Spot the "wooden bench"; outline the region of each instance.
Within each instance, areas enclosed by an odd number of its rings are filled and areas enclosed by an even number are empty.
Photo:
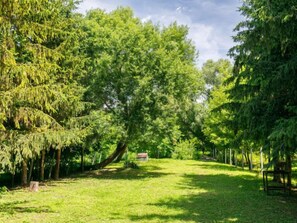
[[[137,160],[140,161],[148,161],[148,153],[138,153],[137,156]]]
[[[290,172],[289,171],[281,170],[271,171],[265,170],[267,171],[263,171],[263,185],[264,191],[268,192],[266,193],[268,194],[270,190],[282,190],[285,194],[285,192],[290,191],[290,189],[287,185],[288,180]],[[269,181],[268,176],[270,175],[272,176],[276,175],[279,174],[281,179],[281,183]]]

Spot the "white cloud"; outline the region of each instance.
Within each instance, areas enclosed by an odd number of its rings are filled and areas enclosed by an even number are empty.
[[[85,0],[79,4],[78,12],[83,13],[83,14],[87,11],[91,9],[95,9],[98,8],[103,9],[108,12],[109,12],[117,8],[118,6],[118,4],[110,1],[91,0]]]
[[[157,24],[163,25],[167,26],[175,21],[179,24],[186,25],[189,27],[189,38],[192,39],[199,53],[198,64],[200,66],[208,59],[216,60],[220,58],[226,58],[226,54],[228,50],[233,44],[231,37],[232,28],[236,23],[230,15],[234,15],[239,0],[235,1],[231,0],[227,3],[222,1],[218,2],[209,0],[189,1],[179,1],[173,0],[169,3],[162,1],[160,2],[154,1],[118,0],[86,0],[79,6],[79,12],[83,13],[89,9],[100,8],[109,12],[116,9],[119,6],[128,6],[132,8],[137,16],[144,22],[146,22],[150,20]],[[186,5],[187,2],[192,4]],[[162,4],[162,6],[157,7]]]
[[[226,58],[226,54],[232,43],[232,40],[218,29],[212,25],[194,22],[190,16],[185,13],[176,13],[181,12],[180,9],[173,12],[171,11],[162,10],[162,17],[158,14],[151,15],[145,18],[146,20],[150,19],[154,22],[158,22],[166,26],[177,20],[178,24],[188,25],[189,29],[189,33],[188,37],[192,40],[196,47],[199,52],[199,56],[197,62],[198,66],[202,66],[204,62],[209,59],[217,60],[221,58]]]
[[[199,51],[199,64],[203,63],[207,59],[215,57],[215,58],[219,57],[218,47],[218,43],[214,37],[214,31],[213,27],[207,25],[201,24],[195,23],[197,24],[192,24],[190,27],[189,34],[189,38],[193,40],[196,46],[196,47]]]

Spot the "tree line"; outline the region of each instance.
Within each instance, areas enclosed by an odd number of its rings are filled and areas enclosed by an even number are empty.
[[[207,118],[205,124],[205,132],[217,147],[232,149],[243,154],[250,163],[249,154],[250,149],[263,151],[268,157],[269,162],[267,167],[272,166],[276,169],[282,161],[285,165],[285,169],[291,172],[292,168],[292,158],[296,153],[296,113],[296,109],[297,59],[296,46],[297,48],[296,29],[297,13],[296,9],[297,1],[267,1],[245,0],[240,8],[240,12],[246,19],[235,27],[236,34],[234,38],[235,46],[230,49],[229,54],[235,61],[232,72],[224,77],[224,84],[211,91],[211,99],[208,105],[213,112]],[[291,183],[289,175],[289,184]]]
[[[0,148],[0,170],[12,180],[25,185],[32,179],[58,178],[79,169],[84,171],[86,159],[91,169],[102,168],[114,161],[120,161],[128,151],[141,152],[146,151],[153,157],[172,157],[182,159],[197,158],[199,151],[211,151],[217,159],[226,148],[245,153],[251,148],[261,148],[276,162],[285,157],[290,169],[290,161],[296,150],[296,48],[296,7],[295,1],[259,1],[245,0],[239,11],[247,18],[235,28],[237,34],[234,38],[236,45],[229,52],[235,64],[227,60],[207,61],[200,70],[196,65],[198,54],[193,43],[187,36],[189,28],[175,23],[168,26],[162,26],[142,21],[134,15],[130,8],[120,8],[109,13],[99,9],[90,10],[84,16],[76,12],[77,2],[70,0],[36,1],[15,1],[3,0],[0,4]]]
[[[192,109],[203,88],[202,76],[195,65],[197,53],[192,41],[187,38],[188,28],[174,23],[164,28],[149,22],[143,22],[134,16],[130,8],[121,8],[109,13],[99,9],[91,10],[84,16],[75,12],[77,5],[75,1],[68,0],[36,1],[28,1],[1,1],[0,68],[0,150],[1,170],[6,173],[10,173],[12,181],[16,178],[24,186],[32,179],[59,178],[60,173],[67,174],[71,171],[72,165],[81,164],[80,169],[84,170],[84,160],[93,156],[92,168],[102,168],[115,160],[120,160],[129,146],[131,150],[149,151],[152,156],[165,157],[171,156],[174,146],[186,140],[191,141],[193,137],[180,127]]]

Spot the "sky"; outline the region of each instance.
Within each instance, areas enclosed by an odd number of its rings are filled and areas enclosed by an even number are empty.
[[[146,21],[150,20],[154,23],[167,26],[175,21],[181,25],[187,25],[189,28],[189,33],[188,38],[192,40],[196,47],[199,53],[197,64],[200,68],[206,60],[210,59],[217,60],[221,58],[230,58],[226,55],[228,51],[234,44],[232,38],[236,34],[232,31],[238,23],[244,19],[238,10],[241,5],[242,0],[84,0],[79,6],[78,12],[84,13],[88,10],[98,8],[103,9],[107,12],[114,10],[120,6],[127,6],[133,9],[135,16],[139,17],[142,21]]]

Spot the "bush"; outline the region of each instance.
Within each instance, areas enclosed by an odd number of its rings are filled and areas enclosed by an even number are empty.
[[[174,150],[172,154],[172,158],[177,159],[185,160],[198,159],[199,157],[198,151],[196,149],[196,140],[194,139],[190,139],[192,140],[188,140],[180,141],[174,148]]]
[[[0,186],[0,194],[3,193],[9,192],[8,191],[8,190],[6,186],[2,186],[1,188]]]

